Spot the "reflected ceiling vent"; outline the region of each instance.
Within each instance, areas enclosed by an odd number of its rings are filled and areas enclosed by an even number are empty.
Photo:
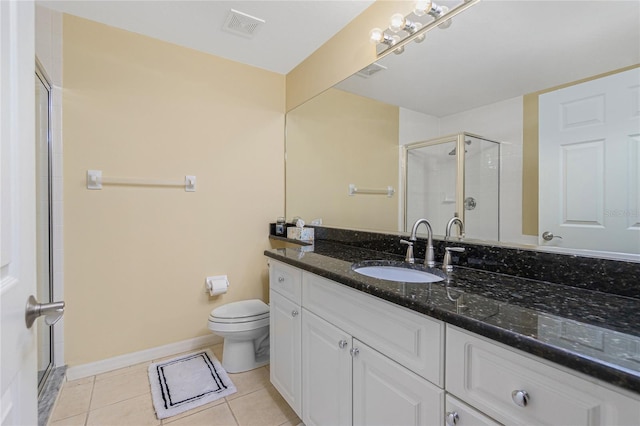
[[[387,69],[388,68],[375,62],[370,65],[362,69],[358,72],[357,71],[357,75],[364,78],[368,78],[375,74],[379,72]]]
[[[247,38],[252,38],[258,30],[266,21],[239,11],[231,9],[223,25],[222,29],[227,32]]]

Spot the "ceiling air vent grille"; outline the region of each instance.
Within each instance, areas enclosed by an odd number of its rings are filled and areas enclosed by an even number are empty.
[[[223,25],[223,30],[246,38],[252,38],[256,32],[265,22],[265,20],[260,19],[239,11],[231,9]]]
[[[387,69],[388,68],[375,62],[370,65],[362,69],[358,72],[357,71],[357,75],[364,78],[368,78],[375,74],[376,73]]]

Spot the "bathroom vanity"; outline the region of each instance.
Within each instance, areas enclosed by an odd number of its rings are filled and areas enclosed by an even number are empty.
[[[265,251],[270,267],[271,343],[271,381],[307,426],[314,425],[376,424],[455,425],[476,424],[637,425],[640,421],[640,354],[639,299],[457,266],[441,283],[411,283],[380,280],[355,273],[351,265],[368,259],[403,261],[397,254],[318,239],[313,247],[273,249]]]

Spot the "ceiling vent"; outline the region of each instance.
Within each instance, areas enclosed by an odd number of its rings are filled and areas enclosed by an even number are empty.
[[[358,72],[357,71],[357,75],[364,78],[368,78],[375,74],[376,73],[387,69],[388,68],[375,62],[370,65],[362,69]]]
[[[256,32],[265,22],[265,20],[260,19],[239,11],[231,9],[223,25],[222,29],[227,32],[247,38],[252,38]]]

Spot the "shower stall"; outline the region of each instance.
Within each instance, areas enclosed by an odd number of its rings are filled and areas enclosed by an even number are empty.
[[[444,235],[446,225],[450,218],[456,216],[462,219],[465,225],[466,238],[499,241],[499,203],[500,143],[470,133],[464,132],[458,134],[410,144],[403,146],[403,172],[404,202],[402,231],[408,232],[415,221],[420,218],[426,218],[431,224],[435,235]]]

